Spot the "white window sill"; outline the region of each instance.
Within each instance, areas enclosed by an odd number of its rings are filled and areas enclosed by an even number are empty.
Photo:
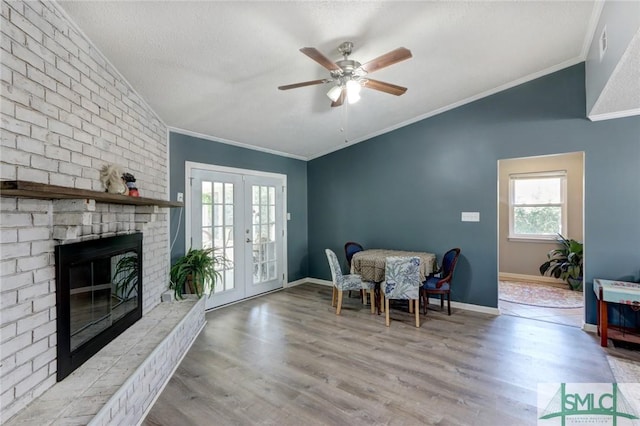
[[[558,238],[554,236],[550,237],[534,236],[536,237],[522,236],[508,236],[508,241],[516,242],[539,243],[559,243]]]

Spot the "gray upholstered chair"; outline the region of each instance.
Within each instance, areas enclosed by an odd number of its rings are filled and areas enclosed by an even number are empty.
[[[325,252],[327,256],[332,276],[333,285],[332,306],[336,306],[337,301],[336,315],[340,315],[343,297],[343,291],[348,290],[358,290],[369,291],[373,302],[375,298],[374,295],[375,283],[362,281],[361,276],[354,274],[343,275],[339,262],[334,252],[330,249],[326,249]],[[375,304],[371,303],[371,312],[375,313]]]
[[[385,267],[385,281],[381,283],[381,290],[384,294],[385,304],[386,326],[390,326],[389,299],[409,300],[409,312],[415,311],[415,321],[416,327],[420,327],[419,306],[420,287],[422,284],[420,280],[420,257],[387,257]]]

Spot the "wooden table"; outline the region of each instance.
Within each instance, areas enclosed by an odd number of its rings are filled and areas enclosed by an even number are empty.
[[[386,257],[418,257],[420,260],[420,281],[423,282],[430,273],[437,269],[436,262],[436,257],[434,253],[405,251],[384,249],[368,249],[354,254],[351,261],[351,268],[350,273],[360,275],[363,281],[376,282],[374,283],[379,284],[385,280]],[[380,292],[379,285],[376,285],[376,302],[378,306],[378,313],[384,312],[382,304],[382,293]],[[380,304],[377,303],[380,299]]]
[[[598,301],[597,312],[597,327],[600,338],[601,347],[607,347],[608,343],[608,338],[636,343],[640,343],[640,335],[629,333],[629,330],[621,326],[613,326],[609,325],[607,307],[609,302],[631,306],[635,308],[640,308],[640,283],[636,283],[599,279],[594,279],[593,289]]]

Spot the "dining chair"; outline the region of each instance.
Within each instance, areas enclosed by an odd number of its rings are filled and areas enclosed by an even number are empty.
[[[325,250],[331,271],[333,284],[332,302],[332,306],[336,306],[337,301],[336,315],[340,315],[343,297],[343,291],[348,290],[358,290],[369,291],[372,301],[374,301],[374,297],[375,283],[372,282],[362,281],[361,276],[356,274],[343,274],[337,257],[333,251],[329,249],[325,249]],[[375,304],[371,303],[371,312],[375,313]]]
[[[351,272],[351,261],[354,254],[364,250],[362,245],[356,242],[350,241],[344,245],[345,256],[347,261],[347,271]],[[360,295],[364,305],[366,303],[367,296],[365,290],[360,290]],[[351,290],[349,290],[349,297],[351,297]]]
[[[385,309],[386,327],[390,326],[389,299],[409,300],[410,312],[415,310],[415,323],[416,327],[420,327],[419,307],[419,290],[421,285],[420,278],[420,257],[387,257],[385,264],[385,280],[381,284],[381,288],[384,294],[385,302]]]
[[[429,275],[423,283],[421,287],[421,295],[424,305],[424,313],[427,314],[427,307],[429,303],[429,294],[436,294],[440,295],[440,302],[441,310],[443,309],[444,301],[443,297],[447,295],[447,303],[448,315],[451,315],[450,302],[450,293],[453,274],[460,254],[460,248],[453,248],[445,253],[441,267],[436,271]]]
[[[344,247],[345,255],[349,269],[350,271],[352,257],[356,253],[364,250],[364,249],[362,245],[356,242],[354,242],[350,241],[346,243]]]

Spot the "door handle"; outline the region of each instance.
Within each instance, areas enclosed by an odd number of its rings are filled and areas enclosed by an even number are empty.
[[[253,241],[249,238],[246,238],[246,242],[249,243]]]

